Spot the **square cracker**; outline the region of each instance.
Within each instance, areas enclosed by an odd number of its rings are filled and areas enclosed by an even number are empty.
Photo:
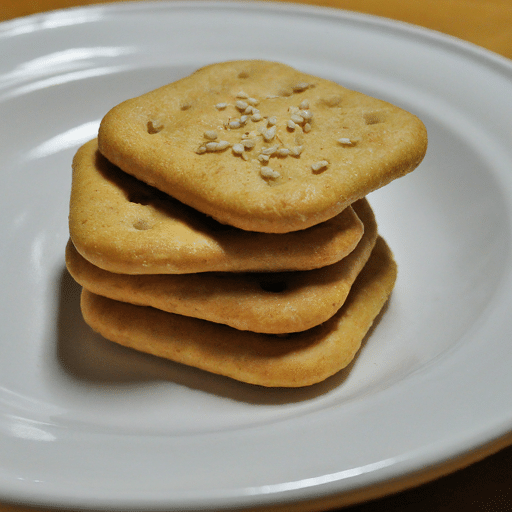
[[[334,315],[344,302],[354,281],[369,257],[377,238],[377,228],[373,213],[367,201],[363,199],[354,204],[354,209],[363,222],[365,229],[364,234],[354,251],[340,261],[327,267],[306,271],[267,273],[213,273],[168,275],[127,275],[112,273],[96,267],[80,256],[70,242],[66,249],[66,262],[69,272],[80,285],[92,292],[115,300],[152,307],[181,315],[190,316],[228,325],[237,329],[267,333],[288,333],[306,330],[327,320]]]
[[[237,330],[227,326],[162,311],[154,308],[129,304],[102,297],[83,289],[81,305],[84,318],[91,327],[109,340],[131,348],[245,382],[264,386],[295,387],[310,385],[319,382],[336,373],[351,362],[359,348],[363,339],[391,293],[396,279],[396,266],[391,252],[383,240],[379,238],[368,262],[356,280],[345,303],[330,320],[309,330],[283,337]]]
[[[101,153],[126,172],[222,222],[247,230],[280,233],[303,229],[333,217],[359,198],[416,168],[424,157],[427,146],[427,133],[424,125],[416,116],[384,101],[347,89],[334,82],[303,73],[283,64],[258,60],[246,60],[213,64],[202,68],[187,77],[117,105],[106,114],[100,125],[98,139]]]
[[[69,222],[70,235],[74,245],[81,255],[96,266],[112,272],[128,274],[149,274],[190,273],[213,271],[266,271],[305,270],[322,267],[337,262],[353,250],[363,235],[363,224],[350,206],[330,220],[302,231],[279,235],[245,231],[221,224],[125,173],[110,163],[97,151],[97,140],[92,140],[81,147],[74,157]]]

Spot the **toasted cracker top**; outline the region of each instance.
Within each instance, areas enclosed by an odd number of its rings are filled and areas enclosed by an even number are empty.
[[[421,162],[427,147],[426,128],[417,117],[388,103],[345,88],[333,82],[303,73],[283,64],[265,61],[252,60],[220,63],[201,68],[192,75],[116,106],[103,118],[99,132],[99,148],[103,155],[126,172],[222,222],[247,230],[280,233],[303,229],[333,217],[354,201],[414,169]]]

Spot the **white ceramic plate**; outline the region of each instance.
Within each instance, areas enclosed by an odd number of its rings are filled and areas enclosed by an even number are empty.
[[[349,13],[279,4],[185,3],[146,2],[49,13],[0,24],[0,252],[0,334],[0,499],[48,505],[129,509],[202,509],[302,503],[303,508],[345,504],[381,492],[389,481],[403,487],[469,452],[483,453],[512,428],[511,222],[512,213],[512,68],[510,62],[462,42],[407,25]],[[370,195],[380,226],[399,263],[399,279],[388,310],[351,367],[323,383],[304,390],[269,390],[245,385],[123,349],[91,333],[80,317],[77,287],[65,271],[63,253],[66,240],[71,157],[80,144],[94,136],[101,116],[115,103],[178,78],[212,61],[254,57],[278,60],[395,103],[421,116],[431,134],[428,154],[418,171]]]

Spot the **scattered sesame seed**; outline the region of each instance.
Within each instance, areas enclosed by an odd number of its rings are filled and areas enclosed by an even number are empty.
[[[261,154],[266,155],[271,155],[275,153],[279,148],[278,146],[269,146],[271,147],[263,148],[262,147]]]
[[[209,140],[213,140],[217,139],[218,135],[216,131],[210,130],[204,132],[204,137]]]
[[[328,163],[326,160],[322,160],[312,164],[311,168],[313,172],[318,172],[326,169],[328,165]]]
[[[272,126],[276,124],[277,122],[277,118],[274,116],[267,118],[267,124],[268,126]]]
[[[281,148],[277,150],[278,157],[279,156],[286,156],[290,155],[290,150],[287,148]]]
[[[259,100],[258,100],[254,98],[251,97],[247,98],[247,103],[249,103],[249,105],[255,106],[259,104]]]
[[[297,126],[292,120],[288,120],[287,123],[287,128],[288,128],[293,131]]]
[[[290,120],[297,124],[301,124],[304,123],[304,118],[298,114],[292,114]]]
[[[288,109],[288,111],[292,114],[297,114],[301,111],[300,110],[298,107],[294,106],[290,106]]]
[[[218,142],[217,150],[221,151],[222,150],[226,149],[232,145],[227,141],[222,140]]]
[[[214,106],[219,110],[223,110],[228,107],[227,103],[221,102],[223,103],[218,103]]]
[[[244,114],[250,114],[254,113],[254,109],[253,106],[250,105],[245,109]]]
[[[246,99],[249,97],[248,94],[243,91],[240,91],[236,96],[237,98]]]
[[[305,109],[307,110],[302,110],[300,111],[300,115],[305,119],[303,120],[309,121],[313,118],[313,114],[309,110]]]
[[[245,148],[246,149],[250,149],[254,148],[256,143],[255,142],[253,139],[246,139],[242,141],[242,143]]]
[[[244,152],[245,148],[243,144],[239,143],[237,143],[233,145],[232,150],[234,154],[240,155]]]
[[[247,115],[242,115],[240,119],[240,123],[243,125],[245,125],[247,122],[249,118],[249,116]]]
[[[262,117],[260,113],[255,113],[251,116],[251,120],[254,122],[257,122],[262,120]]]
[[[294,93],[295,92],[302,92],[308,88],[309,88],[310,84],[306,82],[300,82],[291,87]]]
[[[276,179],[280,177],[280,173],[267,166],[262,166],[260,170],[260,172],[261,176],[265,178]]]
[[[237,102],[236,100],[235,106],[238,110],[243,111],[248,107],[248,105],[245,101],[239,100]]]
[[[210,142],[205,145],[206,150],[210,152],[215,151],[217,150],[218,144],[217,142]]]
[[[241,124],[239,120],[233,120],[235,121],[230,121],[228,125],[230,129],[236,129],[241,127]]]
[[[296,146],[290,149],[290,155],[295,157],[299,157],[303,150],[303,146]]]
[[[308,123],[306,123],[303,128],[303,130],[305,133],[309,133],[311,130],[311,125]]]
[[[228,141],[222,141],[222,140],[218,142],[209,142],[205,145],[206,151],[210,152],[221,151],[225,149],[231,145]]]
[[[300,109],[306,110],[309,109],[309,101],[307,100],[303,100],[300,104]]]
[[[338,142],[343,145],[352,145],[353,143],[350,138],[341,138],[337,140],[339,141]]]
[[[258,160],[263,163],[268,163],[270,158],[269,155],[261,154],[259,155],[258,156]]]
[[[204,154],[207,150],[205,146],[199,146],[201,147],[197,148],[195,152],[198,154]]]
[[[266,142],[269,142],[273,140],[276,134],[276,126],[272,126],[272,127],[268,129],[263,131],[262,134],[263,137]]]

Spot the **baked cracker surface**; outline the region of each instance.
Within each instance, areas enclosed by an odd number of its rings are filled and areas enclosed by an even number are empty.
[[[174,274],[219,271],[227,272],[308,270],[325,266],[337,262],[353,250],[363,235],[363,224],[350,206],[328,221],[305,230],[280,235],[245,231],[222,224],[129,175],[110,163],[98,152],[96,140],[92,140],[81,147],[74,157],[69,219],[70,237],[81,255],[96,266],[112,272],[128,274]]]
[[[356,202],[353,207],[365,226],[364,234],[354,251],[338,262],[323,268],[306,271],[263,273],[218,273],[150,275],[127,275],[108,272],[93,265],[79,255],[70,241],[67,247],[66,256],[67,268],[75,280],[85,288],[94,293],[120,301],[149,306],[166,311],[229,325],[237,329],[268,333],[288,333],[306,330],[327,320],[340,308],[347,296],[354,281],[369,257],[377,237],[377,226],[370,205],[363,199]]]
[[[416,116],[392,104],[346,88],[334,82],[305,73],[280,63],[258,60],[242,60],[209,65],[182,79],[117,105],[106,114],[101,123],[98,136],[101,153],[126,172],[222,222],[247,230],[278,233],[300,230],[332,218],[356,200],[415,169],[423,159],[427,146],[427,133],[424,125]]]

